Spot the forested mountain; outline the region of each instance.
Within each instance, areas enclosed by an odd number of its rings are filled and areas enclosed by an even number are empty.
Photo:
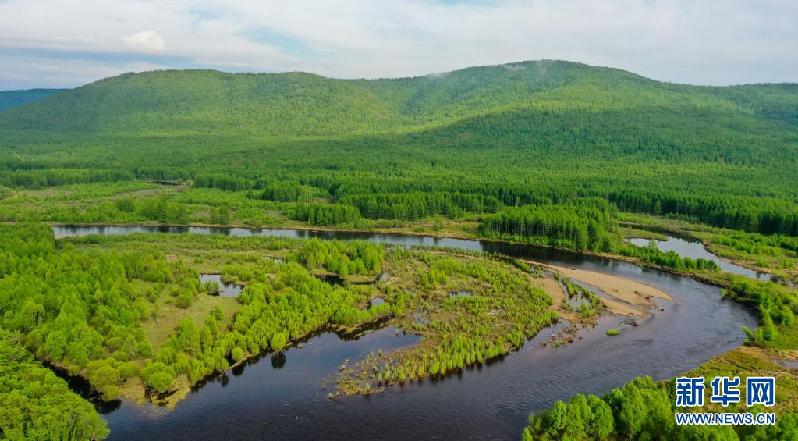
[[[56,130],[85,134],[143,131],[147,134],[180,134],[182,130],[197,132],[296,138],[416,131],[451,124],[468,118],[523,113],[561,115],[588,112],[598,121],[615,113],[637,109],[649,112],[702,112],[734,118],[793,122],[798,96],[798,88],[791,86],[748,86],[729,88],[707,88],[659,83],[624,71],[559,61],[537,61],[465,69],[443,74],[401,79],[360,80],[339,80],[303,73],[257,74],[232,74],[206,70],[173,70],[121,75],[96,82],[2,117],[0,124],[3,129],[52,132]],[[31,96],[35,91],[19,92]]]
[[[229,74],[213,71],[166,71],[123,75],[96,82],[44,103],[29,111],[10,115],[2,121],[4,128],[22,128],[26,130],[57,129],[89,133],[111,130],[146,130],[150,133],[175,133],[182,129],[209,132],[229,131],[272,137],[280,136],[299,137],[372,133],[420,128],[425,124],[440,124],[446,121],[522,105],[533,96],[569,83],[591,70],[585,66],[556,62],[539,62],[484,68],[473,68],[440,75],[395,80],[355,81],[336,80],[305,73],[263,74]],[[618,73],[633,80],[633,76]]]
[[[12,108],[40,100],[57,93],[64,91],[64,89],[31,89],[29,90],[16,90],[0,91],[0,112]]]
[[[262,190],[276,181],[296,186],[289,194],[305,191],[336,203],[357,207],[365,217],[415,219],[435,214],[494,211],[504,205],[555,203],[586,197],[603,197],[622,210],[685,216],[716,225],[770,233],[798,233],[798,85],[757,85],[726,87],[703,87],[662,83],[620,70],[549,60],[464,69],[444,74],[399,79],[337,80],[304,73],[262,74],[231,74],[204,70],[160,71],[109,78],[0,114],[0,186],[30,188],[79,182],[143,179],[170,179],[229,190]]]

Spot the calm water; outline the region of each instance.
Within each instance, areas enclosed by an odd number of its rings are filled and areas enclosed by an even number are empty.
[[[648,283],[670,293],[677,302],[663,305],[665,310],[639,322],[641,326],[626,328],[619,337],[606,337],[606,328],[619,326],[619,318],[603,317],[596,328],[585,333],[574,343],[557,349],[539,346],[554,330],[546,329],[520,350],[492,364],[441,380],[390,388],[387,393],[329,401],[321,385],[347,357],[354,361],[371,351],[385,350],[413,343],[413,336],[396,336],[392,329],[377,331],[354,341],[343,341],[331,333],[312,338],[301,348],[289,349],[284,360],[261,359],[239,372],[229,373],[199,388],[172,411],[125,402],[105,416],[112,430],[111,439],[140,440],[162,439],[381,440],[461,439],[466,440],[517,440],[529,412],[543,409],[558,399],[566,399],[577,393],[604,393],[642,374],[664,379],[695,367],[701,363],[742,343],[741,325],[755,326],[754,313],[733,302],[721,298],[718,288],[662,272],[645,269],[626,263],[528,246],[495,242],[379,234],[260,229],[254,230],[187,227],[58,227],[53,227],[58,237],[94,234],[124,234],[132,232],[213,233],[240,236],[262,235],[300,238],[357,239],[407,246],[439,246],[493,252],[627,277]]]
[[[713,261],[719,266],[722,271],[728,272],[759,280],[770,280],[771,276],[769,274],[757,272],[732,263],[725,259],[721,258],[707,250],[702,241],[684,239],[676,237],[668,236],[667,240],[653,240],[638,238],[631,238],[626,241],[640,247],[648,246],[650,242],[654,242],[659,250],[666,251],[673,251],[683,257],[689,257],[695,259],[700,258]]]
[[[225,283],[222,279],[221,274],[200,274],[200,283],[204,284],[210,282],[215,282],[218,288],[218,292],[213,294],[223,297],[236,297],[240,295],[243,290],[243,286],[233,283]]]

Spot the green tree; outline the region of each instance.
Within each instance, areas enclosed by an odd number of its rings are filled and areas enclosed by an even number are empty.
[[[272,350],[277,352],[282,351],[285,347],[287,343],[288,337],[287,333],[283,332],[278,332],[273,335],[271,339],[270,346]]]
[[[162,393],[166,392],[170,389],[172,385],[174,380],[172,376],[168,373],[164,371],[156,371],[151,374],[147,379],[147,385]]]

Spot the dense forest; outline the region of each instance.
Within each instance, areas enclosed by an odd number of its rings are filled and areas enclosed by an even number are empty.
[[[412,221],[438,215],[455,218],[523,205],[559,204],[583,198],[602,198],[624,211],[679,217],[717,226],[767,234],[798,235],[798,201],[795,193],[798,162],[798,89],[792,86],[700,87],[660,83],[620,70],[549,60],[460,70],[441,75],[385,80],[335,80],[308,74],[228,74],[212,71],[160,71],[109,78],[0,113],[0,183],[1,193],[79,183],[150,181],[246,193],[252,198],[286,204],[278,209],[293,218],[319,225],[355,225],[359,219]]]
[[[614,207],[601,199],[579,199],[566,204],[554,204],[526,205],[504,209],[493,215],[484,216],[479,231],[482,236],[535,244],[583,252],[587,250],[595,252],[607,252],[636,259],[640,263],[666,268],[673,271],[682,272],[694,270],[715,272],[720,269],[714,261],[701,258],[695,259],[682,256],[673,251],[661,251],[654,245],[643,247],[634,246],[623,241],[618,231]]]
[[[10,440],[35,440],[72,439],[77,440],[102,439],[109,433],[105,422],[95,411],[90,403],[74,393],[63,379],[33,359],[32,355],[19,343],[19,335],[0,329],[0,438]]]

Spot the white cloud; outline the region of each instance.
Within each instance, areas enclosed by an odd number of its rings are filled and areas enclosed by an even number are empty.
[[[623,68],[660,80],[705,84],[778,81],[798,81],[798,2],[791,0],[603,0],[509,0],[446,2],[435,0],[236,0],[113,0],[11,0],[0,4],[0,66],[8,63],[3,48],[30,48],[97,53],[143,52],[168,58],[151,62],[176,67],[207,66],[229,70],[270,71],[302,70],[338,77],[389,77],[440,72],[462,67],[541,58],[555,58]],[[130,64],[115,59],[103,66],[100,54],[90,60],[96,70],[80,69],[80,83],[98,79],[110,70],[120,72]],[[43,63],[73,70],[75,65],[39,54]],[[0,89],[7,75],[0,68]]]
[[[159,52],[166,49],[166,42],[158,33],[153,30],[148,30],[122,37],[122,40],[126,43],[128,48],[136,50]]]

